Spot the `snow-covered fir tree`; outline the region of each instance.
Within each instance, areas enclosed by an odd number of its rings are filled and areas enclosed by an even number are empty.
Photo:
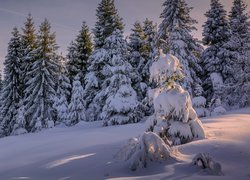
[[[31,14],[28,14],[28,16],[25,23],[24,22],[24,26],[22,29],[23,33],[22,34],[21,41],[22,39],[22,74],[20,77],[22,84],[23,87],[21,87],[22,93],[22,98],[24,98],[24,93],[25,85],[29,78],[29,76],[27,76],[27,72],[30,70],[32,63],[31,61],[33,56],[32,52],[36,46],[36,37],[34,23]]]
[[[207,17],[207,20],[203,26],[203,44],[208,46],[204,51],[202,55],[202,64],[204,72],[203,75],[203,86],[205,95],[210,103],[214,99],[221,98],[223,90],[223,83],[224,79],[223,75],[227,73],[223,72],[225,67],[227,67],[227,64],[230,58],[231,52],[226,46],[230,36],[231,35],[228,21],[227,20],[226,12],[222,4],[217,0],[211,0],[210,8],[208,12],[204,15]],[[214,84],[218,84],[217,81],[221,81],[220,85],[213,87]],[[214,78],[214,82],[212,82]]]
[[[206,103],[207,105],[206,98],[202,95],[204,94],[203,89],[200,84],[199,86],[198,83],[195,88],[194,86],[194,98],[192,99],[192,103],[193,107],[195,110],[199,118],[200,117],[205,117],[209,115],[209,112],[207,108],[206,107]]]
[[[151,79],[157,82],[158,88],[152,90],[152,95],[154,99],[154,107],[155,111],[153,115],[149,118],[147,123],[148,131],[152,131],[158,134],[164,141],[173,145],[183,144],[191,141],[198,138],[204,138],[205,136],[202,126],[201,122],[198,118],[196,113],[192,106],[190,94],[179,85],[174,82],[184,77],[181,71],[180,66],[179,60],[175,57],[171,55],[166,55],[161,52],[161,56],[158,61],[154,62],[150,69]]]
[[[129,45],[128,43],[130,53],[129,57],[129,61],[133,68],[134,74],[132,81],[133,88],[136,90],[138,97],[139,101],[143,100],[147,91],[147,84],[144,83],[143,79],[143,75],[142,73],[144,69],[146,63],[146,59],[143,57],[143,53],[146,53],[145,39],[145,36],[142,25],[137,21],[131,30],[132,32],[129,37]]]
[[[70,80],[73,82],[73,80],[76,75],[80,75],[80,80],[83,85],[84,81],[84,78],[86,74],[87,68],[87,63],[88,59],[92,52],[92,49],[93,45],[92,45],[90,33],[88,27],[84,21],[82,24],[82,25],[81,29],[75,40],[76,41],[73,41],[68,49],[69,52],[67,56],[68,61],[67,64],[67,68]]]
[[[97,8],[96,12],[97,22],[95,23],[95,27],[93,30],[95,46],[96,49],[101,48],[104,44],[106,38],[112,34],[115,29],[118,29],[122,31],[124,27],[124,25],[122,21],[122,18],[119,17],[117,10],[114,3],[114,0],[101,0],[101,1]]]
[[[0,124],[2,127],[2,131],[0,136],[6,136],[10,135],[13,131],[14,129],[14,125],[18,122],[17,115],[19,107],[19,103],[21,99],[21,94],[20,89],[21,86],[20,79],[22,71],[21,69],[22,47],[22,45],[21,36],[17,28],[15,27],[12,32],[12,36],[8,45],[8,52],[4,62],[4,76],[3,87],[1,95],[1,109]]]
[[[135,123],[139,121],[138,117],[136,115],[136,110],[138,103],[137,99],[137,95],[134,89],[132,88],[130,75],[132,71],[132,67],[126,58],[128,53],[127,48],[126,42],[123,38],[122,32],[117,29],[111,36],[107,38],[104,45],[109,61],[104,68],[105,72],[106,78],[102,86],[102,91],[97,94],[97,98],[101,98],[102,100],[98,102],[104,101],[104,107],[102,108],[102,112],[100,116],[103,121],[104,126],[114,125],[118,125],[130,123]]]
[[[103,47],[105,42],[105,39],[111,35],[115,29],[123,30],[124,26],[122,20],[119,16],[114,4],[114,0],[102,0],[97,9],[97,21],[93,30],[94,33],[95,49],[88,61],[89,66],[85,78],[84,98],[86,101],[86,109],[88,117],[87,120],[92,121],[97,120],[99,115],[101,111],[101,106],[94,99],[98,92],[100,92],[102,87],[101,86],[104,81],[106,76],[103,74],[105,70],[103,70],[105,66],[109,60],[106,55],[106,51]]]
[[[146,50],[143,52],[143,56],[146,60],[146,63],[143,70],[142,75],[143,73],[143,79],[145,83],[149,86],[151,86],[150,77],[150,73],[149,71],[150,67],[154,61],[156,61],[159,57],[159,53],[157,45],[157,25],[152,21],[147,18],[146,19],[143,23],[143,29],[145,37],[145,38],[144,42],[146,47],[144,49]]]
[[[250,60],[249,54],[250,50],[250,25],[249,16],[247,12],[247,6],[243,0],[234,0],[232,8],[229,15],[229,19],[230,27],[232,35],[228,44],[229,47],[234,50],[234,52],[237,56],[230,62],[230,66],[228,66],[230,73],[231,77],[225,79],[226,89],[227,91],[226,96],[226,100],[229,105],[234,105],[245,106],[250,104],[249,96],[250,94],[249,68]]]
[[[0,96],[1,98],[1,94],[3,87],[3,81],[2,76],[2,72],[0,70]],[[1,106],[1,105],[0,104],[0,106]]]
[[[66,125],[71,126],[76,124],[82,121],[86,121],[85,103],[83,97],[83,88],[81,84],[79,75],[77,75],[74,79],[73,83],[71,99],[68,109],[68,114],[67,118]]]
[[[49,128],[54,126],[54,111],[53,106],[54,100],[56,93],[56,83],[58,80],[59,65],[58,64],[58,55],[55,53],[58,48],[55,37],[55,33],[51,33],[51,28],[50,24],[47,19],[40,25],[39,33],[37,36],[37,46],[32,52],[34,55],[32,61],[32,65],[30,70],[27,74],[30,78],[27,82],[25,92],[25,106],[26,118],[29,119],[29,127],[28,131],[34,132],[42,129],[43,128]]]
[[[13,135],[17,135],[24,134],[28,132],[25,127],[26,127],[25,111],[25,106],[24,108],[23,102],[24,101],[20,100],[18,110],[17,108],[17,113],[15,118],[16,118],[15,124],[13,126],[13,130],[11,134]]]
[[[61,56],[59,57],[60,59],[59,63],[60,67],[59,76],[57,84],[57,89],[55,98],[53,106],[56,111],[56,124],[65,123],[66,123],[68,114],[68,100],[70,100],[71,96],[71,91],[70,93],[71,87],[70,81],[69,78],[65,75],[67,74],[67,70],[65,66],[65,59]]]
[[[199,64],[201,60],[200,59],[200,55],[202,51],[202,47],[198,44],[196,39],[191,34],[193,30],[196,30],[194,26],[197,22],[190,17],[190,12],[192,8],[188,7],[188,6],[184,0],[166,0],[163,5],[164,9],[160,17],[162,21],[159,27],[159,32],[160,43],[163,39],[166,43],[163,43],[163,47],[165,51],[169,52],[178,58],[180,61],[181,66],[186,77],[180,82],[183,88],[188,90],[192,97],[193,94],[193,89],[196,84],[201,84],[201,80],[198,76],[202,70]]]

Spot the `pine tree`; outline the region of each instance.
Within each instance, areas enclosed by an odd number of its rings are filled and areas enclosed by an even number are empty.
[[[69,126],[75,125],[81,121],[86,121],[85,108],[84,109],[85,103],[83,97],[83,90],[82,85],[81,85],[79,76],[77,75],[74,79],[73,83],[72,92],[71,101],[69,105],[67,121],[66,124]]]
[[[127,56],[127,46],[121,31],[117,30],[118,31],[114,31],[112,35],[106,39],[104,46],[107,52],[107,56],[109,56],[109,61],[105,68],[106,73],[106,78],[102,86],[102,91],[96,96],[101,98],[102,103],[104,99],[104,105],[102,111],[101,116],[100,116],[103,121],[104,126],[125,124],[130,123],[135,123],[139,121],[137,117],[135,112],[138,104],[137,100],[137,96],[135,90],[131,86],[130,72],[132,71],[132,66],[128,63]]]
[[[98,114],[101,110],[101,107],[94,101],[95,97],[101,89],[101,85],[105,79],[105,75],[103,73],[103,69],[108,60],[106,52],[107,51],[103,48],[99,48],[101,49],[96,49],[92,55],[90,56],[89,61],[88,61],[90,65],[88,68],[88,72],[86,75],[85,80],[85,84],[84,95],[83,95],[86,102],[86,109],[88,117],[87,118],[88,121],[96,121],[97,119]]]
[[[29,78],[29,77],[26,76],[28,71],[30,70],[32,63],[31,61],[33,56],[31,52],[35,49],[36,45],[36,37],[34,23],[31,14],[28,14],[28,16],[25,23],[24,22],[24,26],[22,29],[23,33],[21,38],[22,42],[22,68],[22,73],[20,77],[20,78],[22,85],[21,89],[22,91],[22,98],[24,98],[24,93],[25,85]]]
[[[135,90],[136,90],[138,97],[139,100],[143,100],[147,91],[147,86],[144,82],[145,79],[144,78],[142,73],[144,69],[146,63],[146,59],[143,56],[143,54],[146,54],[145,38],[145,35],[141,24],[137,21],[131,30],[132,32],[129,37],[129,46],[130,54],[129,61],[133,68],[134,74],[134,79],[132,79],[132,85]],[[144,87],[143,85],[144,83]]]
[[[143,78],[145,83],[149,86],[152,86],[149,80],[150,78],[150,73],[149,71],[150,67],[154,61],[155,61],[159,58],[159,54],[157,42],[157,25],[152,22],[154,21],[152,21],[147,18],[143,23],[143,29],[145,36],[145,52],[143,52],[143,55],[146,60],[146,65],[145,65],[142,73],[144,78]]]
[[[80,80],[83,85],[84,85],[84,78],[86,74],[87,68],[87,63],[88,59],[92,52],[92,45],[91,38],[88,27],[87,26],[85,22],[83,22],[81,29],[78,36],[76,37],[75,41],[71,43],[71,45],[68,49],[69,52],[67,56],[68,59],[67,66],[68,71],[71,82],[73,82],[74,77],[78,74],[80,75]]]
[[[102,0],[98,7],[96,11],[97,21],[93,30],[95,46],[96,49],[101,48],[104,44],[106,38],[112,34],[115,29],[118,29],[122,31],[124,27],[124,25],[122,21],[122,18],[119,17],[117,10],[115,7],[114,0]]]
[[[232,34],[229,41],[228,46],[232,48],[237,56],[230,62],[229,71],[232,79],[228,78],[224,80],[227,86],[227,93],[226,97],[227,101],[230,105],[238,105],[242,106],[249,105],[250,103],[249,97],[250,93],[250,89],[249,72],[247,74],[247,68],[248,70],[250,60],[249,56],[250,48],[250,27],[249,16],[246,11],[247,7],[243,0],[234,0],[232,8],[229,15],[229,19],[230,27]]]
[[[59,76],[57,84],[57,89],[55,98],[53,106],[56,111],[56,124],[65,123],[66,123],[68,114],[68,101],[70,101],[71,92],[70,91],[71,87],[69,78],[66,76],[67,72],[65,65],[65,59],[61,56],[58,57],[60,58],[59,65],[60,65]]]
[[[101,111],[101,107],[95,99],[101,99],[99,98],[95,98],[101,90],[101,86],[106,78],[104,67],[109,61],[109,57],[107,56],[105,48],[103,47],[105,43],[105,39],[111,35],[115,29],[123,30],[124,26],[122,20],[119,16],[114,4],[114,0],[102,0],[97,9],[97,21],[93,30],[94,36],[95,46],[95,50],[90,57],[88,61],[89,66],[87,70],[87,73],[85,77],[85,81],[84,98],[86,101],[86,109],[88,116],[87,121],[93,121],[97,120],[99,115]]]
[[[205,15],[207,18],[207,20],[203,26],[203,44],[208,46],[202,55],[203,63],[202,61],[204,72],[204,80],[203,84],[205,95],[210,102],[213,99],[220,98],[222,94],[222,87],[217,87],[217,89],[213,88],[214,81],[213,83],[211,75],[219,77],[214,80],[222,78],[222,84],[224,80],[222,76],[227,74],[224,71],[230,58],[231,53],[229,48],[226,47],[228,41],[231,34],[230,32],[229,25],[224,8],[218,0],[211,0],[210,9]]]
[[[3,88],[1,96],[1,116],[0,123],[2,127],[2,131],[3,131],[1,136],[6,136],[10,135],[13,131],[14,130],[14,126],[17,122],[17,110],[19,107],[19,103],[21,99],[21,95],[20,88],[21,86],[20,81],[20,77],[22,72],[20,66],[21,68],[22,47],[21,36],[19,33],[18,29],[15,27],[12,32],[12,37],[8,45],[8,53],[5,59],[4,64],[4,76],[5,76],[3,84]]]
[[[168,43],[163,43],[163,48],[171,54],[177,57],[180,61],[181,66],[183,70],[185,77],[181,82],[181,84],[184,88],[188,90],[192,97],[194,85],[202,83],[201,82],[200,78],[197,76],[202,70],[199,64],[200,62],[200,55],[203,48],[198,44],[196,39],[192,36],[191,32],[196,29],[194,26],[197,22],[190,17],[190,12],[192,8],[188,7],[184,0],[166,0],[163,5],[165,7],[160,17],[163,19],[159,27],[159,35],[160,41],[163,40]]]
[[[41,130],[43,128],[48,128],[54,126],[54,112],[53,105],[56,92],[56,83],[58,79],[59,66],[58,63],[58,56],[56,53],[57,47],[55,37],[55,33],[51,33],[51,28],[50,24],[47,19],[40,25],[39,33],[37,37],[37,46],[32,52],[33,56],[31,69],[27,74],[30,78],[27,82],[25,92],[25,104],[26,118],[31,120],[27,123],[29,123],[29,131],[33,132]]]

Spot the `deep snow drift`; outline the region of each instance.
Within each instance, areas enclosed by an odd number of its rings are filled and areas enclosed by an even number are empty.
[[[207,139],[192,142],[181,146],[177,146],[174,150],[178,158],[177,160],[170,160],[163,163],[150,163],[146,169],[139,169],[134,172],[129,170],[128,164],[114,159],[114,157],[127,140],[143,133],[145,129],[145,125],[141,123],[114,127],[101,127],[101,122],[86,123],[82,123],[70,128],[58,127],[33,134],[27,134],[19,136],[13,136],[0,139],[0,179],[6,180],[11,179],[33,179],[40,180],[51,179],[55,180],[78,179],[138,179],[222,179],[242,179],[250,179],[250,150],[250,107],[242,110],[228,113],[223,116],[202,119],[206,134]],[[199,153],[205,153],[221,164],[224,176],[214,176],[192,164],[192,159]]]

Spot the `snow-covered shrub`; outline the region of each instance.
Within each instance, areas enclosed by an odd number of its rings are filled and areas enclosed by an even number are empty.
[[[25,123],[26,123],[24,115],[24,107],[22,101],[18,104],[20,104],[20,107],[17,109],[16,122],[13,127],[13,130],[11,134],[14,135],[19,135],[27,133],[27,130],[25,128]]]
[[[191,141],[195,139],[204,138],[205,134],[200,120],[199,120],[195,111],[192,106],[191,98],[188,92],[184,90],[181,86],[175,83],[175,81],[180,79],[182,76],[181,70],[179,66],[179,62],[177,58],[171,55],[167,55],[162,54],[160,59],[158,61],[154,62],[150,70],[151,74],[151,79],[158,83],[159,88],[151,92],[151,96],[153,96],[154,100],[154,106],[155,112],[153,116],[148,119],[147,126],[147,131],[151,131],[155,132],[162,137],[165,141],[169,140],[172,145],[176,145],[186,143]]]
[[[169,144],[166,144],[157,134],[150,132],[146,132],[148,133],[145,133],[141,136],[137,138],[133,138],[128,141],[120,150],[116,155],[116,159],[124,161],[128,161],[130,169],[134,171],[138,168],[146,168],[149,162],[152,161],[157,162],[161,162],[174,157],[172,154],[172,150]]]
[[[222,170],[220,163],[214,161],[209,155],[201,153],[198,154],[193,158],[192,163],[194,165],[196,165],[201,168],[207,171],[209,174],[216,175],[220,176],[223,175]]]
[[[211,109],[212,107],[213,109],[211,113],[211,115],[215,116],[218,115],[222,115],[226,113],[227,111],[226,110],[222,105],[220,98],[217,98],[219,99],[214,99],[216,100],[212,101]]]
[[[206,99],[202,96],[197,96],[199,97],[195,97],[192,99],[193,107],[195,110],[199,118],[200,117],[204,117],[209,115],[209,111],[205,108],[206,104]]]

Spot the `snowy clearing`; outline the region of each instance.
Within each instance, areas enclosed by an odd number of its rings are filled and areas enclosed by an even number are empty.
[[[70,128],[58,127],[38,133],[18,136],[13,136],[0,139],[0,179],[6,180],[11,179],[31,179],[42,180],[49,179],[53,180],[82,179],[210,179],[242,179],[250,179],[250,150],[250,108],[246,108],[235,112],[230,112],[223,116],[202,119],[206,133],[207,139],[193,142],[176,147],[176,153],[178,156],[179,160],[171,160],[164,163],[150,163],[147,169],[139,169],[134,172],[129,170],[127,163],[114,160],[114,157],[124,143],[130,138],[135,137],[144,132],[145,126],[143,123],[112,127],[101,127],[102,122],[82,123]],[[206,153],[222,166],[222,171],[225,176],[214,176],[201,169],[190,164],[197,153]]]

